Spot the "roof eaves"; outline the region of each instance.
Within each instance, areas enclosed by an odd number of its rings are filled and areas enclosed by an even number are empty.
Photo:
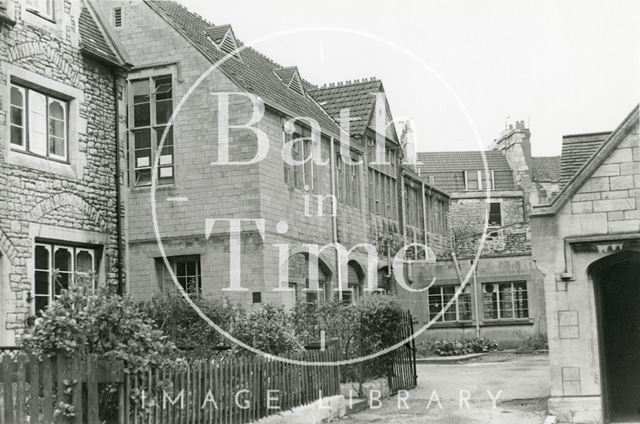
[[[636,105],[633,109],[622,122],[607,138],[598,149],[579,169],[572,177],[569,181],[551,201],[548,205],[534,206],[531,216],[544,216],[556,214],[560,209],[582,186],[630,132],[635,124],[639,122],[640,105]],[[596,133],[599,134],[607,134],[605,133]]]

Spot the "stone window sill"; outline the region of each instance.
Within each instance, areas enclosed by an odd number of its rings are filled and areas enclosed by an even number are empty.
[[[17,151],[10,150],[6,158],[6,162],[10,164],[31,169],[54,174],[60,176],[72,179],[77,179],[79,177],[73,165],[67,163],[51,160],[41,157]]]
[[[490,327],[501,326],[513,326],[530,325],[534,325],[533,319],[530,318],[526,319],[513,319],[491,320],[485,320],[481,323],[481,327],[487,327],[492,326]]]

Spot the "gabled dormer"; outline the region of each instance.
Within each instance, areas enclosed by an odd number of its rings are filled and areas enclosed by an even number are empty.
[[[274,72],[283,83],[290,89],[301,95],[305,96],[305,93],[301,78],[297,67],[293,66],[291,67],[287,67],[275,69]]]
[[[234,58],[240,59],[240,55],[238,51],[238,43],[232,28],[230,25],[220,25],[218,26],[214,26],[206,30],[206,34],[210,41],[222,52],[226,54],[231,54]]]

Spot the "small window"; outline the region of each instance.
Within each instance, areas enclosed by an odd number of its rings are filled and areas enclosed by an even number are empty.
[[[482,189],[482,171],[475,171],[469,170],[471,171],[464,171],[465,184],[465,188],[467,191],[478,190]]]
[[[35,310],[37,314],[46,308],[50,302],[73,284],[85,283],[95,288],[96,280],[96,253],[94,248],[66,246],[61,244],[36,243],[34,255],[34,285]]]
[[[54,0],[25,0],[25,4],[26,10],[37,14],[45,18],[52,20],[54,19]]]
[[[122,23],[122,9],[119,7],[115,8],[114,9],[114,26],[117,27],[121,27]]]
[[[168,260],[179,284],[189,295],[201,295],[201,279],[200,256],[176,256],[174,257],[169,257]],[[162,281],[165,289],[174,288],[174,283],[170,274],[164,265],[164,263],[161,259],[157,261],[162,265]]]
[[[466,286],[464,290],[447,310],[443,313],[437,322],[447,322],[468,321],[472,321],[471,306],[471,296],[469,286]],[[454,297],[459,286],[451,285],[433,287],[429,289],[428,296],[429,320],[434,319]]]
[[[483,284],[483,295],[484,317],[487,320],[516,319],[521,319],[528,318],[529,314],[528,305],[528,298],[526,282],[506,282],[504,283],[491,283]]]
[[[502,226],[501,207],[501,202],[491,202],[489,205],[489,223],[488,221],[489,226],[496,227]]]
[[[66,161],[68,156],[68,119],[67,115],[68,105],[65,101],[29,88],[12,84],[10,99],[10,144],[12,149],[24,151],[38,156],[61,161]]]
[[[318,281],[318,289],[314,290],[310,289],[310,283],[308,279],[305,280],[306,289],[305,294],[306,292],[306,303],[309,304],[316,305],[320,303],[324,303],[326,300],[326,285],[324,281]]]
[[[262,302],[261,297],[261,292],[253,292],[252,295],[252,303],[257,304]]]

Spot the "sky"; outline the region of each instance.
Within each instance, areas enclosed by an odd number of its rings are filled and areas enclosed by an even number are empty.
[[[190,9],[216,24],[231,24],[237,37],[284,66],[298,66],[302,77],[316,84],[376,77],[382,80],[394,119],[411,118],[415,128],[417,151],[477,150],[488,146],[508,124],[523,120],[530,130],[533,154],[537,156],[560,155],[562,135],[614,130],[640,100],[640,0],[605,1],[439,0],[331,0],[313,1],[275,0],[222,2],[199,0],[178,0]]]

